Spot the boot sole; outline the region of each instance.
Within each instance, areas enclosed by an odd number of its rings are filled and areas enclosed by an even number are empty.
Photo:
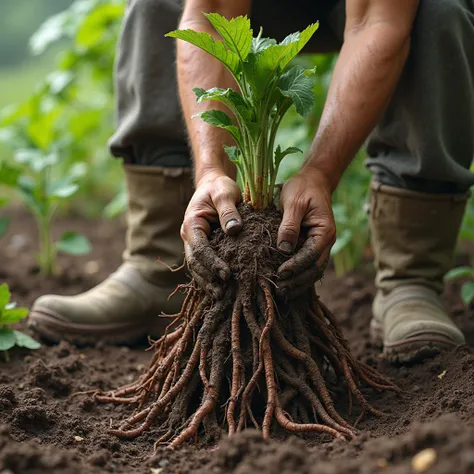
[[[134,344],[144,339],[148,336],[159,336],[163,331],[163,321],[158,320],[155,324],[151,323],[147,325],[137,325],[137,323],[112,324],[108,325],[90,325],[78,324],[66,321],[58,315],[44,308],[36,308],[30,312],[28,319],[28,327],[44,340],[54,343],[58,343],[64,340],[79,346],[94,345],[99,342],[115,345],[129,345]]]
[[[383,356],[392,363],[403,364],[418,362],[434,357],[443,351],[455,348],[458,344],[441,334],[431,332],[421,333],[412,336],[408,339],[400,340],[388,343],[384,341],[383,334],[383,326],[373,318],[370,324],[370,334],[372,343],[378,347],[383,348]]]

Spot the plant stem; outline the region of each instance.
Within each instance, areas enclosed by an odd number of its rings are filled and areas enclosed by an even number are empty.
[[[56,273],[55,262],[56,252],[52,241],[49,216],[42,216],[38,219],[38,223],[40,235],[40,249],[39,260],[41,273],[45,276],[52,276]]]

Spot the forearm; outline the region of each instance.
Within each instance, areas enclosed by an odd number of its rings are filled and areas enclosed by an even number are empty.
[[[197,184],[208,172],[223,172],[234,179],[236,175],[235,167],[229,160],[223,149],[223,145],[233,145],[232,140],[226,131],[210,125],[201,120],[191,119],[194,115],[205,110],[214,109],[220,109],[228,112],[224,106],[214,101],[197,104],[192,88],[197,87],[207,89],[215,87],[224,88],[233,88],[237,87],[231,75],[221,63],[202,50],[182,41],[178,41],[177,48],[178,82],[180,98],[195,162],[195,176]],[[184,29],[192,28],[194,30],[210,33],[217,40],[221,40],[201,12],[208,11],[218,12],[228,17],[246,14],[250,7],[246,7],[247,1],[241,2],[241,7],[230,6],[226,7],[223,2],[188,1],[179,28]]]
[[[327,99],[318,130],[304,165],[306,170],[316,169],[327,177],[333,191],[337,186],[342,174],[376,124],[388,104],[398,81],[409,51],[409,36],[401,39],[395,31],[392,36],[385,26],[376,25],[346,36],[333,76]]]

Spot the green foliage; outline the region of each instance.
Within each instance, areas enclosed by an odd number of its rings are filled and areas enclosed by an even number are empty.
[[[6,283],[0,285],[0,350],[4,355],[5,359],[8,360],[8,353],[7,351],[16,346],[32,349],[38,349],[40,344],[27,335],[11,328],[9,326],[16,323],[25,318],[28,314],[28,309],[24,308],[17,308],[15,303],[10,303],[11,294]]]
[[[229,158],[237,165],[244,190],[244,199],[249,198],[255,208],[259,209],[267,207],[273,200],[277,175],[282,160],[286,155],[301,151],[293,147],[282,152],[280,147],[275,148],[275,138],[283,118],[293,103],[298,114],[303,116],[309,113],[314,105],[313,84],[309,77],[314,72],[314,68],[308,69],[298,65],[290,66],[291,61],[296,57],[318,28],[317,24],[311,25],[302,32],[293,33],[278,44],[272,39],[262,37],[262,31],[254,39],[249,19],[245,17],[239,17],[229,20],[216,13],[204,14],[223,40],[218,42],[208,33],[189,30],[181,30],[170,32],[167,36],[179,39],[195,45],[218,59],[232,74],[239,88],[240,94],[230,89],[225,90],[214,88],[207,91],[200,88],[194,88],[198,104],[204,101],[217,101],[227,106],[234,116],[234,120],[222,110],[207,110],[197,115],[206,122],[223,129],[230,133],[237,147],[225,148]]]
[[[474,299],[474,270],[473,266],[469,267],[465,266],[460,266],[462,267],[457,267],[451,270],[446,274],[445,279],[447,281],[464,280],[461,289],[461,297],[465,305],[468,306]]]
[[[103,146],[113,129],[113,87],[112,80],[113,54],[124,9],[124,0],[78,0],[68,9],[48,19],[31,39],[32,50],[36,54],[42,54],[56,42],[69,43],[58,58],[55,70],[47,75],[43,82],[38,85],[34,93],[20,104],[3,110],[0,115],[0,142],[6,150],[12,150],[0,156],[0,184],[16,190],[33,213],[40,229],[40,250],[39,260],[43,273],[50,274],[55,271],[55,256],[57,251],[81,255],[90,251],[90,244],[82,237],[68,232],[54,245],[51,239],[51,221],[58,207],[65,209],[73,195],[95,195],[104,188],[104,179],[116,174],[114,164]]]

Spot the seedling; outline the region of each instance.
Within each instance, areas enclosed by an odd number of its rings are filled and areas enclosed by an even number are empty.
[[[38,226],[40,247],[38,261],[42,275],[52,275],[56,273],[56,255],[58,251],[75,255],[84,255],[90,251],[90,244],[86,238],[73,232],[65,232],[58,242],[53,241],[51,233],[51,226],[54,214],[60,201],[70,198],[78,189],[78,181],[85,171],[83,164],[77,163],[70,168],[68,176],[56,177],[54,173],[54,166],[58,163],[59,157],[55,152],[45,152],[38,148],[18,149],[14,156],[16,164],[12,165],[0,161],[0,185],[4,185],[17,192],[35,217]]]
[[[461,297],[465,305],[469,306],[474,299],[474,266],[469,267],[467,266],[462,266],[454,268],[447,273],[445,277],[445,281],[455,281],[461,279],[465,280],[461,288]]]
[[[25,318],[28,314],[28,309],[24,308],[17,308],[15,303],[10,302],[11,294],[6,283],[0,285],[0,352],[2,352],[5,360],[8,361],[9,359],[8,351],[15,346],[22,347],[34,350],[40,348],[41,345],[36,341],[27,335],[17,330],[15,330],[9,327]]]

